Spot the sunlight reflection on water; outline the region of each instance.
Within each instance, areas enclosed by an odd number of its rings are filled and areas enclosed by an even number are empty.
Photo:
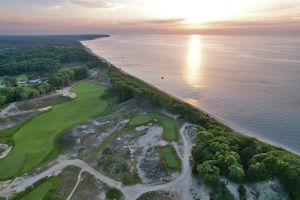
[[[187,60],[187,64],[185,70],[185,76],[186,82],[188,82],[191,86],[195,88],[199,88],[200,86],[199,81],[201,77],[201,66],[202,56],[201,37],[198,35],[192,35],[190,38],[189,45],[188,43]]]
[[[299,63],[300,37],[285,37],[243,36],[173,35],[117,35],[110,38],[101,39],[85,42],[93,51],[129,73],[185,101],[221,118],[227,123],[234,124],[245,132],[249,132],[256,137],[270,140],[275,143],[289,148],[300,153],[300,100],[300,68]]]

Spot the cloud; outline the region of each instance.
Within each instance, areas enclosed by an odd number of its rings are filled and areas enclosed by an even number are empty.
[[[107,1],[101,0],[71,0],[71,4],[72,3],[79,6],[90,8],[111,8],[115,5],[112,3]]]
[[[175,18],[171,19],[159,19],[151,20],[147,20],[132,22],[127,22],[117,23],[120,25],[137,26],[141,25],[141,26],[145,25],[144,26],[150,25],[148,26],[154,25],[161,26],[159,25],[167,26],[171,26],[180,24],[185,21],[184,20],[183,18]]]
[[[53,11],[58,11],[63,9],[63,6],[59,5],[54,5],[56,6],[50,6],[48,9],[48,10]]]
[[[156,20],[154,20],[144,21],[149,23],[152,24],[176,24],[180,23],[184,21],[184,18],[177,18],[173,19],[164,19],[158,20],[160,19]]]

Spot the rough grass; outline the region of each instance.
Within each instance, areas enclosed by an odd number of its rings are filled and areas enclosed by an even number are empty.
[[[122,177],[121,180],[122,184],[127,185],[134,185],[142,182],[141,181],[141,180],[136,171],[132,172],[131,172],[127,174],[128,175]]]
[[[18,125],[4,130],[0,132],[0,143],[5,144],[7,144],[11,146],[14,144],[13,138],[12,140],[14,134],[22,125],[23,124],[19,125]]]
[[[53,184],[54,183],[46,181],[48,182],[45,182],[40,185],[30,192],[24,196],[18,199],[21,200],[40,200],[44,199],[44,198],[48,192],[52,189],[53,185]]]
[[[131,129],[127,128],[123,128],[123,129],[116,131],[107,136],[95,150],[95,153],[99,153],[100,152],[108,146],[108,144],[110,144],[113,140],[124,132]]]
[[[110,78],[108,74],[109,68],[101,68],[100,67],[99,72],[100,77],[107,79],[109,79]]]
[[[54,146],[54,140],[61,131],[71,126],[101,114],[107,107],[108,103],[99,97],[104,91],[105,87],[89,82],[82,82],[72,89],[77,93],[78,97],[71,101],[54,106],[53,109],[35,117],[26,123],[14,133],[13,140],[15,145],[11,153],[5,158],[0,161],[0,179],[7,179],[20,173],[25,172],[35,167],[48,157]],[[8,162],[11,166],[18,165],[15,169],[7,169]],[[20,161],[22,157],[23,162]]]
[[[168,169],[175,170],[179,170],[181,167],[181,161],[177,154],[175,150],[171,145],[167,145],[167,146],[160,147],[160,153],[163,163]]]
[[[36,99],[33,99],[26,101],[18,103],[17,106],[19,110],[25,110],[36,109],[48,106],[62,103],[66,102],[70,100],[70,98],[58,95],[49,95],[51,96],[40,97]]]
[[[178,136],[178,131],[175,123],[173,119],[169,117],[162,114],[153,112],[148,112],[150,113],[140,114],[135,116],[130,120],[129,125],[136,126],[137,126],[148,123],[155,120],[159,122],[163,126],[164,130],[163,135],[163,139],[167,141],[173,141],[177,140]]]

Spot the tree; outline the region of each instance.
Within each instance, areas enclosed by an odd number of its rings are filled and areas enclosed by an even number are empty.
[[[229,173],[228,175],[229,179],[230,179],[236,182],[242,183],[245,179],[245,174],[243,169],[242,166],[238,165],[239,164],[234,164],[229,167]]]
[[[88,73],[89,71],[87,67],[85,66],[81,67],[79,67],[74,69],[75,74],[74,75],[74,76],[76,80],[80,80],[88,77]]]
[[[277,160],[274,156],[270,155],[271,156],[266,156],[262,161],[264,164],[267,170],[273,175],[277,174],[276,173],[276,171],[274,167],[276,163]]]
[[[0,107],[4,105],[6,102],[6,97],[2,95],[0,95]]]
[[[254,162],[256,163],[251,163],[248,170],[248,174],[249,178],[254,179],[252,180],[262,181],[260,180],[265,180],[271,177],[269,172],[267,170],[264,164],[265,163],[258,162]]]
[[[241,156],[241,161],[244,166],[248,167],[249,165],[249,163],[251,159],[256,152],[256,146],[252,145],[253,146],[248,146],[243,149],[240,154]]]
[[[238,199],[243,200],[247,200],[247,193],[246,189],[243,184],[240,184],[238,188],[238,190],[240,198]]]
[[[197,134],[197,139],[201,141],[202,142],[208,141],[214,138],[213,134],[211,132],[205,131],[199,131]]]
[[[194,159],[197,163],[203,162],[203,161],[211,159],[213,154],[207,149],[209,148],[207,148],[205,143],[201,143],[197,145],[193,148],[192,154]]]
[[[230,166],[238,164],[238,160],[234,156],[229,154],[230,155],[226,154],[225,157],[225,158],[224,162],[225,166],[229,167]]]
[[[219,181],[220,169],[214,165],[212,161],[206,161],[201,164],[198,165],[197,168],[198,173],[203,177],[205,183],[211,186],[215,186],[217,185]]]
[[[230,150],[230,146],[228,144],[224,143],[216,142],[214,141],[210,143],[210,148],[213,152],[217,153],[215,152],[226,152]]]
[[[6,87],[17,87],[18,85],[17,79],[12,77],[7,77],[4,79],[4,83]]]
[[[234,198],[233,194],[229,191],[224,182],[222,182],[217,185],[217,186],[213,188],[213,192],[210,195],[210,199],[213,200],[234,200]]]

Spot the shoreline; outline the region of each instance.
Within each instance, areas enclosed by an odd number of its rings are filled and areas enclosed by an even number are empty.
[[[217,116],[218,115],[213,114],[208,111],[196,106],[191,104],[186,101],[166,92],[150,83],[147,82],[135,76],[130,74],[122,69],[116,66],[115,66],[109,61],[93,52],[93,50],[84,44],[82,43],[85,41],[80,41],[80,42],[83,46],[87,52],[95,56],[101,60],[101,61],[106,63],[109,67],[113,67],[119,70],[123,74],[131,76],[140,81],[154,88],[160,92],[180,102],[189,104],[192,108],[196,109],[206,115],[208,115],[208,117],[213,119],[232,130],[234,132],[241,135],[249,137],[253,137],[258,140],[260,141],[279,148],[282,148],[298,156],[300,156],[300,152],[290,149],[290,148],[283,145],[277,143],[261,136],[258,134],[251,131],[245,129],[233,123],[229,122],[222,118]]]

